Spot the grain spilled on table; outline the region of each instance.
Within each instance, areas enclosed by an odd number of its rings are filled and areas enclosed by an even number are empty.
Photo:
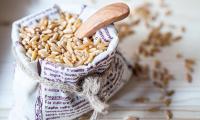
[[[163,15],[166,17],[170,17],[173,13],[168,4],[164,0],[160,0],[159,4],[153,4],[147,2],[141,5],[133,7],[128,21],[126,21],[116,24],[119,34],[120,39],[122,40],[128,36],[133,36],[137,33],[136,31],[138,26],[144,26],[149,32],[138,46],[136,53],[134,53],[135,62],[133,66],[133,73],[134,77],[141,79],[150,80],[153,85],[157,88],[161,95],[158,101],[162,104],[158,106],[153,106],[147,109],[147,111],[152,112],[164,111],[166,120],[170,120],[173,119],[173,112],[170,108],[170,105],[174,103],[172,98],[175,93],[175,90],[169,88],[170,82],[176,79],[176,74],[173,74],[167,67],[163,65],[163,61],[156,59],[156,54],[162,54],[163,48],[172,46],[172,45],[177,43],[183,40],[183,36],[187,29],[183,26],[177,26],[173,24],[168,23],[163,20],[158,20],[161,15]],[[186,57],[179,50],[175,56],[168,56],[177,58],[177,62],[181,62],[184,64],[185,78],[189,83],[192,82],[192,74],[194,71],[194,65],[196,64],[195,59]],[[140,96],[132,101],[136,104],[141,104],[151,102],[150,98],[147,96]],[[144,59],[151,58],[155,60],[151,63],[144,63]],[[159,12],[152,9],[155,7],[159,7]],[[161,107],[165,107],[170,109],[163,109],[162,111]],[[175,30],[179,30],[179,33],[173,32]],[[167,32],[166,29],[171,29]]]

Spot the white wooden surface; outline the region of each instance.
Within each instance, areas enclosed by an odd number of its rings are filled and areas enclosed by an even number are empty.
[[[173,16],[167,19],[166,20],[179,25],[184,25],[187,27],[187,31],[184,36],[184,40],[168,48],[165,48],[162,53],[155,57],[165,62],[163,64],[173,71],[176,75],[178,79],[171,83],[170,87],[176,90],[176,93],[173,98],[173,103],[171,107],[174,113],[174,120],[200,120],[200,32],[200,0],[167,0],[171,7],[174,11]],[[13,57],[11,53],[11,42],[10,38],[11,24],[7,25],[6,21],[11,22],[21,17],[33,12],[38,11],[44,7],[53,4],[53,2],[57,2],[59,1],[47,0],[14,0],[16,1],[8,0],[1,0],[0,9],[0,77],[0,120],[7,120],[7,116],[9,111],[12,106],[12,84],[14,68],[14,61]],[[161,120],[165,118],[163,112],[150,113],[146,111],[147,107],[159,104],[156,100],[159,95],[157,91],[150,83],[138,82],[137,83],[132,79],[113,99],[111,106],[110,114],[101,119],[108,120],[121,120],[128,115],[137,116],[143,120]],[[184,78],[183,62],[178,61],[175,56],[178,51],[183,52],[186,57],[191,57],[197,59],[197,65],[195,66],[194,81],[190,84],[185,81]],[[128,49],[127,55],[131,56],[131,53],[135,50],[141,39],[140,38],[145,34],[143,30],[138,30],[139,34],[125,39],[121,46],[125,52],[127,47]],[[146,104],[136,104],[132,102],[135,97],[144,95],[149,96],[154,102]],[[99,7],[107,3],[115,0],[100,0],[95,4]],[[142,0],[123,0],[133,5],[136,5],[142,2]],[[80,1],[77,0],[77,3],[84,3],[84,0]],[[64,1],[73,3],[73,0],[68,0]],[[148,58],[147,62],[151,62],[153,60]],[[149,1],[155,2],[158,0],[150,0]],[[12,5],[11,2],[16,2]],[[167,109],[163,107],[162,110]],[[86,3],[93,4],[88,2]]]

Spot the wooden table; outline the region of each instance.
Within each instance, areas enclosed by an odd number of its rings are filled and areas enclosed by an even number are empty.
[[[164,62],[164,65],[168,67],[172,72],[176,74],[176,80],[171,83],[170,87],[176,90],[176,93],[173,97],[173,103],[170,108],[174,114],[174,120],[200,120],[200,32],[200,0],[167,0],[174,12],[172,16],[165,20],[171,22],[180,26],[184,25],[187,27],[187,31],[182,41],[170,47],[166,47],[161,54],[157,55],[156,58]],[[6,120],[10,109],[12,106],[12,84],[14,68],[14,60],[13,56],[11,52],[11,41],[10,37],[11,27],[11,22],[21,17],[33,12],[38,11],[44,7],[52,5],[56,1],[50,0],[38,0],[40,1],[21,0],[15,1],[15,4],[11,4],[12,0],[2,0],[0,6],[0,68],[0,120]],[[162,111],[154,113],[147,112],[147,108],[158,104],[158,101],[155,100],[159,96],[159,92],[150,83],[146,82],[138,82],[133,79],[113,98],[111,105],[110,113],[101,119],[108,120],[121,120],[125,117],[129,115],[136,116],[143,120],[160,120],[164,119],[164,115]],[[176,59],[176,55],[177,51],[184,53],[184,56],[194,58],[197,60],[197,64],[195,67],[195,72],[193,75],[194,80],[190,85],[184,78],[184,63]],[[131,36],[127,38],[122,42],[120,46],[125,53],[130,57],[137,47],[144,33],[141,28],[137,30],[139,34],[135,36]],[[133,99],[137,97],[143,95],[148,96],[154,101],[147,104],[139,104],[133,103]],[[86,2],[90,4],[94,4],[99,7],[115,0],[99,0],[97,3],[93,3],[86,1]],[[141,0],[123,0],[129,3],[129,5],[137,5],[141,3]],[[152,62],[154,58],[150,59],[147,59],[146,62]],[[73,0],[63,1],[73,3]],[[150,0],[149,1],[155,2],[158,0]],[[168,108],[162,107],[161,109],[164,110]],[[78,3],[83,3],[84,1],[78,1]],[[60,0],[56,2],[64,2]],[[128,53],[126,48],[129,48]]]

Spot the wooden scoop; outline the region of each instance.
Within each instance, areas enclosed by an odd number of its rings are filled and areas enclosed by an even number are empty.
[[[130,11],[128,6],[126,4],[122,3],[115,3],[106,6],[100,9],[87,19],[78,29],[75,33],[75,36],[81,39],[84,37],[88,37],[92,36],[95,32],[101,28],[102,28],[114,22],[119,21],[125,18],[129,15]]]

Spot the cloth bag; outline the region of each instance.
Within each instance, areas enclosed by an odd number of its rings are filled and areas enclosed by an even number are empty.
[[[40,60],[37,62],[32,62],[25,56],[25,52],[23,48],[19,42],[19,27],[25,25],[30,26],[34,26],[37,22],[37,21],[46,16],[50,19],[58,18],[58,14],[60,9],[67,12],[79,14],[79,16],[83,21],[89,17],[95,10],[85,5],[80,5],[72,6],[61,8],[56,5],[38,13],[28,16],[17,21],[13,23],[12,34],[13,49],[16,60],[16,64],[13,87],[14,93],[14,105],[10,113],[9,120],[69,120],[74,119],[92,110],[95,110],[91,118],[96,120],[98,113],[105,113],[108,107],[106,101],[110,99],[130,78],[132,73],[131,69],[128,64],[128,63],[117,48],[118,43],[118,39],[116,29],[115,31],[114,25],[110,25],[96,32],[95,37],[99,37],[105,41],[110,41],[110,43],[107,50],[95,57],[93,61],[87,65],[80,66],[72,68],[67,67],[63,64],[53,63],[44,60]]]

